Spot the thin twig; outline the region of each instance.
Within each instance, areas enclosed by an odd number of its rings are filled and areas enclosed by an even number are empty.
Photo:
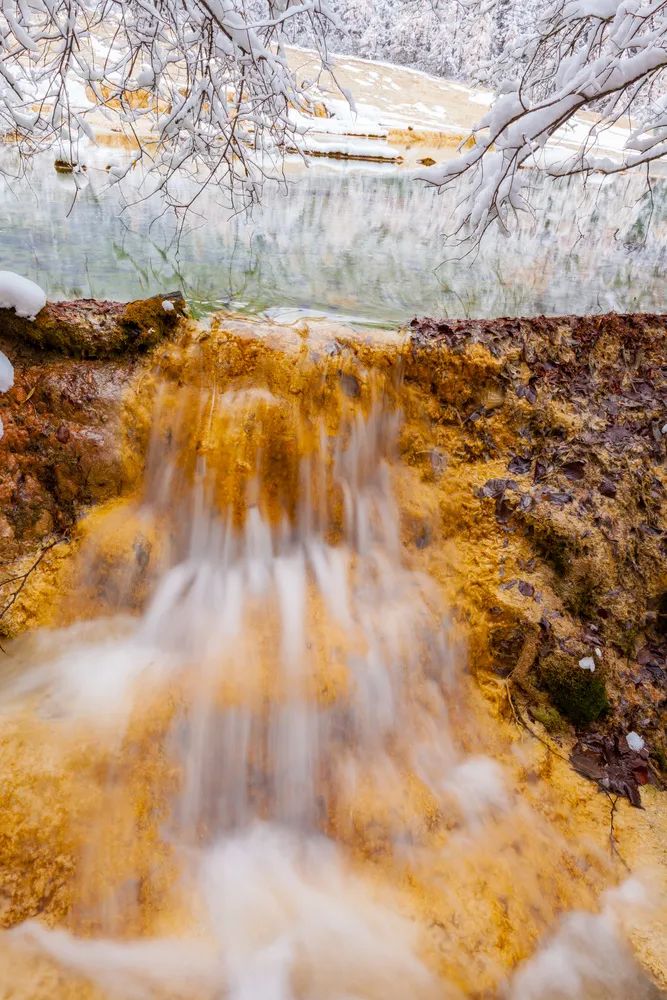
[[[504,685],[511,710],[515,721],[518,726],[525,729],[530,735],[547,748],[548,751],[571,767],[571,763],[567,757],[555,750],[551,744],[532,729],[528,724],[523,715],[519,712],[512,699],[510,682],[511,678],[507,678],[504,682]]]
[[[29,578],[39,565],[47,553],[58,544],[66,538],[63,534],[54,538],[41,549],[38,556],[28,570],[24,573],[19,573],[9,577],[0,582],[0,589],[14,582],[21,581],[18,586],[0,612],[0,621],[6,614],[13,607],[24,588]],[[5,651],[0,645],[0,650]]]
[[[603,790],[610,803],[609,832],[609,836],[610,852],[613,857],[617,857],[626,870],[630,870],[628,865],[620,853],[618,849],[615,836],[614,819],[616,813],[618,800],[620,796],[616,795],[612,796],[610,792],[603,788]]]

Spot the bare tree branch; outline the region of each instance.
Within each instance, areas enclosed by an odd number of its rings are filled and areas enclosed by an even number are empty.
[[[72,166],[77,184],[87,183],[80,166],[82,145],[95,141],[96,131],[113,129],[125,135],[137,153],[126,166],[110,168],[109,183],[121,183],[139,163],[144,167],[140,198],[159,193],[167,205],[184,210],[197,198],[196,193],[184,201],[176,179],[184,173],[199,191],[214,182],[247,206],[259,198],[266,177],[279,166],[285,149],[299,130],[298,113],[310,110],[309,98],[288,65],[284,47],[288,31],[304,21],[318,46],[323,66],[328,65],[324,28],[337,20],[325,0],[228,0],[0,0],[0,135],[15,141],[23,158],[50,149]]]
[[[667,0],[557,0],[549,14],[508,62],[520,57],[525,67],[518,79],[506,79],[492,107],[473,130],[471,148],[463,148],[456,159],[421,172],[416,176],[440,188],[456,184],[461,197],[449,233],[450,244],[466,252],[480,241],[491,225],[497,225],[507,234],[521,212],[530,212],[530,172],[521,168],[529,167],[552,177],[619,173],[634,168],[646,168],[667,155],[667,98],[652,99],[654,93],[663,91],[667,73]],[[625,139],[613,155],[602,154],[600,138],[614,126],[626,128]],[[584,111],[594,112],[593,120],[581,116]]]

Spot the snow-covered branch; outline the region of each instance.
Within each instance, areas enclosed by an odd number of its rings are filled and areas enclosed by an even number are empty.
[[[459,195],[457,213],[449,230],[453,241],[463,246],[474,245],[494,222],[506,233],[519,212],[530,211],[531,172],[523,167],[538,169],[551,176],[587,175],[594,171],[608,174],[648,165],[667,154],[667,97],[663,96],[667,65],[667,1],[659,0],[559,0],[539,24],[533,37],[523,40],[519,54],[525,67],[520,77],[505,79],[495,102],[473,131],[474,143],[453,160],[421,172],[420,177],[438,187],[456,184]],[[626,130],[613,155],[600,155],[601,140],[610,129],[621,126]]]
[[[0,0],[0,134],[15,141],[23,155],[54,148],[57,157],[74,167],[81,162],[81,148],[101,131],[123,133],[147,169],[146,195],[160,189],[168,202],[179,203],[172,179],[183,168],[197,181],[195,192],[210,183],[222,183],[251,202],[257,197],[270,162],[279,159],[294,127],[289,109],[307,109],[309,95],[290,70],[283,48],[287,30],[306,23],[326,66],[325,27],[336,18],[325,0],[258,0],[235,0]],[[110,181],[120,182],[129,167],[112,169]]]

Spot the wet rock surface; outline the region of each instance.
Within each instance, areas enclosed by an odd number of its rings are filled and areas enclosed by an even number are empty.
[[[380,454],[382,488],[391,488],[394,563],[380,562],[377,575],[390,590],[372,603],[383,628],[398,623],[395,582],[406,571],[424,593],[431,611],[406,630],[406,680],[422,679],[405,703],[420,712],[446,691],[446,711],[438,712],[433,725],[402,725],[392,757],[404,746],[422,748],[425,734],[439,766],[451,732],[467,762],[474,764],[441,807],[410,770],[382,770],[380,796],[373,786],[342,805],[333,794],[329,830],[390,886],[406,883],[405,855],[419,858],[402,903],[422,929],[435,968],[460,993],[496,995],[510,971],[539,952],[565,911],[592,914],[600,908],[600,893],[630,869],[657,861],[664,871],[664,796],[642,787],[644,811],[616,799],[626,794],[631,800],[654,765],[654,736],[636,731],[615,738],[578,723],[578,748],[571,725],[550,700],[538,674],[546,669],[543,618],[550,616],[568,651],[551,651],[550,667],[576,677],[583,704],[592,694],[587,685],[594,678],[614,711],[619,667],[605,641],[591,647],[580,621],[565,608],[553,566],[539,554],[514,509],[505,520],[496,511],[496,500],[512,500],[525,474],[510,458],[527,403],[517,405],[502,384],[502,362],[478,344],[458,352],[435,342],[422,353],[398,336],[323,328],[317,322],[295,328],[264,322],[219,317],[204,331],[193,324],[151,356],[158,374],[144,376],[139,363],[127,383],[136,387],[121,422],[130,433],[146,410],[152,433],[145,474],[135,476],[122,498],[90,512],[75,531],[67,560],[79,563],[79,610],[66,606],[76,601],[76,573],[56,618],[71,653],[83,639],[120,641],[142,611],[161,566],[179,565],[172,544],[187,544],[192,509],[177,502],[195,482],[203,455],[214,469],[211,494],[217,510],[266,511],[267,522],[284,536],[284,525],[300,517],[302,457],[325,445],[344,420],[349,428],[366,418],[375,431],[359,451],[346,444],[344,455],[354,454],[357,481],[365,483]],[[119,901],[109,935],[121,949],[163,933],[165,915],[180,928],[184,879],[169,844],[164,844],[165,819],[180,785],[169,734],[187,694],[170,670],[155,698],[136,688],[143,711],[134,713],[121,747],[113,726],[104,738],[110,700],[80,703],[82,725],[70,726],[61,714],[22,709],[3,728],[1,925],[10,927],[36,915],[41,925],[72,930],[85,948],[100,935],[110,899]],[[354,630],[317,631],[305,665],[316,681],[309,699],[317,713],[345,705],[347,640],[361,650]],[[18,961],[9,940],[0,965],[11,970],[11,994],[35,997],[79,997],[83,988],[60,964],[38,966],[31,953]],[[264,604],[254,609],[248,636],[265,632],[260,655],[268,656],[253,686],[207,696],[206,703],[239,706],[239,691],[262,718],[273,688],[276,633]],[[52,655],[55,633],[36,631],[7,646],[4,669],[11,674]],[[214,630],[199,618],[203,589],[178,590],[166,619],[181,617],[204,643]],[[345,526],[343,492],[327,487],[310,495],[327,499],[312,512],[328,517],[327,544],[339,545]],[[63,688],[65,713],[105,667],[86,640],[72,688]],[[478,764],[488,755],[505,776],[486,814],[476,808]],[[658,931],[635,942],[647,973],[664,984],[664,941]],[[234,639],[221,651],[224,676],[237,665],[246,683],[253,657]],[[630,961],[617,996],[658,995]],[[261,809],[275,784],[260,765],[244,772]],[[218,735],[212,745],[211,774],[223,783],[225,758]],[[123,641],[111,666],[121,677],[136,653]],[[336,726],[341,752],[354,745],[354,727]],[[222,406],[213,421],[200,386],[208,386]],[[446,645],[428,639],[430,619],[440,628],[445,619]],[[171,644],[172,621],[158,622],[161,649]],[[483,404],[483,434],[463,414]],[[195,640],[182,643],[188,663],[197,661]],[[213,626],[220,610],[220,591],[212,591]],[[373,401],[381,399],[387,419],[376,422]],[[597,923],[582,939],[587,960]],[[319,629],[325,604],[310,604]],[[104,610],[131,616],[114,625]],[[285,579],[287,604],[294,598],[291,576]],[[259,467],[264,490],[251,493]],[[224,801],[201,784],[206,801]]]
[[[174,331],[185,310],[185,303],[179,291],[127,303],[89,299],[48,303],[32,321],[17,316],[13,309],[0,309],[0,337],[42,348],[57,350],[63,354],[83,358],[105,358],[119,353],[141,351],[151,347]]]
[[[520,691],[531,719],[553,733],[569,725],[625,748],[625,735],[634,730],[647,739],[646,769],[656,781],[667,764],[665,734],[667,711],[667,494],[664,465],[667,454],[667,316],[609,314],[604,316],[456,321],[412,320],[407,380],[428,378],[441,406],[440,422],[458,428],[460,469],[467,467],[479,519],[495,523],[498,569],[494,601],[489,612],[491,665]],[[638,785],[627,771],[624,748],[623,763],[597,763],[588,776],[608,782],[638,805]]]
[[[12,390],[0,396],[0,415],[5,431],[0,443],[0,558],[3,570],[0,580],[0,634],[6,636],[22,626],[22,619],[15,616],[27,579],[59,542],[66,540],[82,509],[122,493],[128,476],[123,453],[125,443],[121,431],[121,413],[128,389],[146,361],[141,352],[175,330],[184,307],[182,296],[168,296],[177,308],[164,310],[162,297],[128,304],[87,301],[48,304],[33,323],[15,316],[11,310],[0,310],[0,348],[14,364],[15,381]]]
[[[369,366],[399,370],[406,382],[399,401],[405,416],[400,453],[429,490],[404,498],[405,533],[432,573],[446,584],[454,612],[465,623],[471,666],[510,686],[517,706],[531,726],[558,740],[565,733],[616,740],[623,749],[627,733],[636,732],[645,740],[648,778],[659,783],[666,766],[665,719],[667,703],[667,568],[665,456],[667,433],[666,319],[661,316],[612,316],[452,321],[414,320],[406,348],[398,342],[370,348],[357,335],[337,345],[344,394],[356,399],[361,383],[343,365],[348,352]],[[142,304],[64,303],[48,307],[63,323],[63,350],[55,349],[58,337],[40,340],[39,325],[0,317],[0,347],[15,364],[15,387],[0,399],[5,434],[0,444],[0,559],[3,563],[0,633],[8,636],[35,622],[28,613],[16,616],[17,594],[36,565],[42,571],[85,508],[123,493],[131,475],[120,419],[130,385],[153,361],[142,354],[156,335],[156,309],[163,337],[176,329],[183,304],[165,311],[161,296]],[[139,435],[133,444],[135,468],[142,462]],[[636,800],[639,790],[626,781],[623,793]],[[106,330],[97,346],[89,341],[96,329]],[[82,338],[72,341],[79,316]],[[128,335],[127,316],[139,327]],[[453,541],[457,553],[441,548]]]

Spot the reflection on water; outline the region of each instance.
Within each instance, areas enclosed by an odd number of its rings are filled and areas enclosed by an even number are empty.
[[[51,298],[87,296],[127,299],[181,287],[197,312],[204,313],[229,305],[249,312],[314,310],[381,324],[398,324],[417,314],[482,317],[492,315],[646,310],[659,312],[667,307],[662,275],[665,261],[665,184],[656,185],[651,203],[638,176],[595,181],[584,191],[579,181],[551,183],[534,191],[536,217],[508,240],[492,234],[474,260],[444,262],[443,236],[452,205],[451,194],[440,196],[395,170],[354,171],[322,165],[290,168],[289,185],[266,188],[264,205],[251,218],[233,217],[217,203],[214,192],[205,192],[175,247],[173,220],[160,217],[159,206],[143,200],[121,214],[118,194],[106,190],[107,173],[91,169],[90,182],[69,214],[74,188],[72,178],[57,175],[48,162],[34,167],[30,181],[2,189],[1,265],[41,281]]]

